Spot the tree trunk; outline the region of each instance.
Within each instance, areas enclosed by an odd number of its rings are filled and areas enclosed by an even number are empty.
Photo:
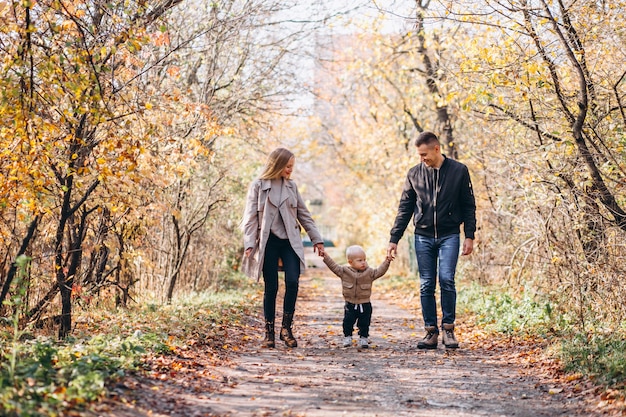
[[[23,240],[19,250],[15,257],[16,259],[25,253],[34,234],[40,219],[40,216],[36,216],[32,221],[27,229],[27,233]],[[0,295],[0,313],[3,309],[2,307],[6,298],[13,280],[17,271],[17,265],[13,262],[7,274],[6,280],[4,281]]]
[[[457,147],[454,140],[453,129],[447,104],[440,104],[445,102],[442,93],[437,84],[439,77],[437,71],[438,63],[433,61],[428,53],[424,31],[424,10],[428,7],[429,1],[421,2],[418,1],[416,13],[416,29],[418,41],[418,51],[421,56],[425,69],[426,84],[428,89],[436,104],[437,124],[434,128],[441,140],[444,146],[443,152],[449,157],[453,159],[458,159],[458,154]]]
[[[61,310],[60,325],[58,335],[59,339],[64,339],[69,333],[71,329],[71,287],[68,288],[66,280],[67,276],[64,270],[63,253],[64,233],[68,219],[72,186],[72,178],[71,176],[66,179],[66,191],[64,192],[63,203],[61,211],[55,239],[55,264],[57,286],[60,292],[62,309]]]

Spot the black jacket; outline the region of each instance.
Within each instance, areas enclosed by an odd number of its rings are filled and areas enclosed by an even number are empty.
[[[412,216],[415,228],[415,234],[438,238],[460,232],[460,225],[463,224],[465,237],[473,239],[476,228],[475,205],[475,200],[468,169],[464,164],[445,157],[441,167],[437,170],[420,163],[409,170],[402,193],[396,218],[391,233],[390,243],[398,243],[402,236]]]

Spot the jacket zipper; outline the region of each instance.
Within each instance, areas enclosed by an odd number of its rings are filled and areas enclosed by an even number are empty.
[[[438,238],[437,221],[437,199],[438,195],[439,173],[439,169],[434,169],[434,178],[435,176],[434,191],[433,203],[434,213],[434,236],[436,240]]]

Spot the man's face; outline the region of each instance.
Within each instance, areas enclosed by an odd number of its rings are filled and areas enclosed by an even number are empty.
[[[420,156],[421,161],[430,167],[437,167],[440,162],[441,158],[440,146],[437,144],[424,144],[417,147],[418,153]]]

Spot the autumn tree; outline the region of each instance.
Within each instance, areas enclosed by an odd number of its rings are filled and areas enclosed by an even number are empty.
[[[624,2],[575,2],[559,0],[555,2],[539,1],[510,1],[483,4],[480,8],[463,2],[445,3],[445,17],[473,26],[481,35],[457,50],[463,61],[458,77],[468,87],[467,106],[481,116],[493,132],[498,132],[498,156],[492,154],[486,161],[486,169],[498,159],[508,159],[508,165],[517,171],[516,180],[519,190],[514,217],[539,220],[534,236],[530,236],[522,251],[528,276],[537,275],[537,269],[544,270],[547,287],[561,289],[555,298],[574,300],[580,323],[584,325],[589,313],[591,319],[623,318],[624,296],[614,292],[617,277],[623,274],[623,251],[619,243],[626,228],[625,218],[623,133],[624,119],[623,18]],[[503,192],[506,186],[493,174],[486,182],[493,192]],[[506,197],[502,194],[490,194],[500,204]],[[495,146],[494,138],[485,140],[484,146]]]
[[[371,248],[373,253],[380,251],[387,241],[389,228],[388,219],[393,216],[395,191],[390,185],[398,181],[398,172],[411,163],[406,151],[414,128],[404,112],[405,105],[410,99],[403,102],[391,82],[394,65],[385,59],[391,51],[389,44],[383,43],[375,34],[365,33],[343,34],[317,39],[320,58],[314,80],[316,98],[312,120],[313,144],[302,147],[301,152],[315,154],[316,172],[324,174],[318,179],[324,183],[324,197],[329,210],[320,221],[330,217],[341,232],[337,244],[342,246],[357,242]],[[372,210],[372,201],[377,201],[376,209]]]
[[[0,39],[3,54],[2,85],[4,94],[0,113],[5,127],[2,132],[4,157],[0,169],[3,181],[1,212],[2,226],[2,299],[10,296],[16,258],[23,253],[31,256],[28,320],[40,320],[59,293],[62,305],[60,337],[70,332],[72,303],[83,298],[105,302],[114,291],[117,305],[124,305],[132,296],[134,286],[151,287],[150,294],[170,299],[183,276],[187,290],[205,288],[225,270],[235,268],[239,244],[234,236],[244,190],[239,177],[249,179],[252,168],[233,169],[252,153],[256,159],[266,151],[265,139],[271,128],[271,117],[285,109],[285,101],[297,88],[296,68],[289,70],[282,62],[297,54],[297,42],[305,37],[307,24],[322,25],[322,21],[296,23],[298,5],[269,0],[232,2],[190,4],[174,1],[117,3],[57,1],[32,3],[2,2]],[[47,279],[51,270],[56,279],[52,282]]]
[[[298,49],[298,44],[308,33],[307,24],[293,24],[285,16],[295,15],[294,6],[278,1],[259,0],[252,2],[232,1],[202,4],[194,8],[182,9],[169,17],[161,35],[163,47],[159,49],[160,69],[157,75],[146,81],[146,89],[164,94],[171,99],[161,106],[166,116],[155,128],[172,141],[161,149],[178,146],[179,157],[184,159],[183,172],[168,173],[162,178],[168,183],[155,203],[161,209],[158,228],[154,227],[147,237],[155,250],[145,252],[149,259],[142,284],[153,289],[160,286],[158,277],[165,277],[167,289],[165,298],[170,301],[176,288],[185,291],[197,290],[213,285],[219,276],[232,273],[240,258],[240,240],[235,238],[246,188],[241,184],[250,181],[248,166],[255,160],[262,160],[267,149],[267,133],[278,116],[285,112],[290,98],[298,88],[297,78],[286,64]]]
[[[334,161],[333,171],[346,168],[335,176],[357,178],[356,185],[346,185],[346,211],[370,207],[372,195],[379,203],[391,194],[388,170],[392,165],[396,174],[412,163],[394,144],[408,145],[411,137],[424,126],[436,126],[442,132],[451,127],[462,158],[472,168],[479,206],[478,246],[468,276],[517,286],[533,280],[537,291],[577,316],[583,326],[589,317],[623,318],[623,294],[614,291],[623,269],[623,249],[619,242],[624,230],[623,170],[623,98],[624,74],[620,64],[622,57],[622,3],[522,1],[478,4],[474,2],[417,1],[411,13],[381,9],[385,13],[405,16],[406,26],[388,34],[375,25],[363,25],[359,31],[333,39],[335,55],[321,57],[328,74],[343,72],[332,82],[318,82],[316,144],[325,145]],[[365,221],[377,229],[381,224]],[[363,209],[366,219],[372,210]]]
[[[10,244],[3,246],[4,265],[13,265],[15,257],[24,251],[34,259],[30,284],[33,298],[28,316],[36,319],[59,292],[61,303],[59,337],[65,337],[71,330],[72,292],[92,235],[90,226],[99,214],[126,212],[125,207],[132,207],[132,185],[142,177],[136,173],[149,131],[136,122],[149,105],[136,87],[139,65],[133,56],[148,41],[146,30],[166,11],[176,5],[178,1],[164,1],[148,5],[142,4],[61,1],[21,2],[2,2],[0,42],[2,46],[2,118],[5,123],[1,137],[5,154],[2,159],[2,234]],[[3,297],[8,296],[13,267],[3,277]],[[145,71],[151,64],[142,62],[141,69]],[[17,250],[20,235],[25,236]]]
[[[345,218],[347,223],[340,226],[343,231],[358,230],[367,243],[377,247],[386,246],[391,225],[404,176],[409,167],[418,162],[413,144],[416,134],[426,129],[436,131],[441,137],[447,156],[458,158],[460,143],[469,143],[470,138],[455,134],[455,129],[463,127],[459,114],[461,102],[460,86],[449,81],[446,70],[455,64],[455,57],[447,51],[448,46],[464,36],[462,31],[447,31],[441,23],[441,19],[434,20],[428,8],[430,2],[410,2],[403,8],[385,9],[377,2],[373,2],[378,13],[375,19],[355,24],[352,32],[319,39],[320,56],[319,60],[315,110],[319,118],[315,142],[328,150],[327,157],[336,162],[320,166],[325,170],[332,169],[328,194],[337,194],[333,189],[342,186],[344,200],[334,203],[343,210],[340,219]],[[350,225],[350,211],[356,212],[363,222]],[[372,201],[376,201],[376,209],[372,211]],[[356,235],[347,238],[360,240]]]

